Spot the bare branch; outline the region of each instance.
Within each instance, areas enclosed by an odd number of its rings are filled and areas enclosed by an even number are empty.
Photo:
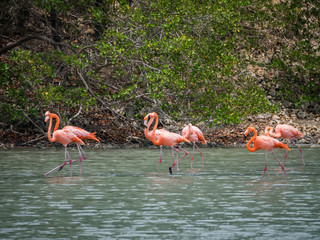
[[[107,64],[101,65],[96,66],[94,70],[97,72],[98,72],[102,69],[106,67],[113,66],[113,64],[109,63],[111,64]]]
[[[22,110],[23,113],[26,118],[36,127],[43,133],[45,133],[43,129],[36,124],[28,115],[29,114],[25,113],[26,112]]]
[[[44,41],[52,45],[57,46],[61,46],[65,47],[74,51],[72,47],[69,44],[61,42],[57,42],[47,37],[38,35],[39,34],[32,34],[34,35],[29,35],[20,39],[13,43],[9,44],[6,46],[0,49],[0,55],[1,55],[14,48],[23,44],[24,43],[33,39],[36,39]]]
[[[47,137],[47,135],[43,136],[42,136],[35,139],[33,139],[29,141],[22,143],[21,146],[23,146],[33,142],[41,140]]]
[[[72,120],[80,115],[82,108],[81,104],[79,110],[80,111],[78,111],[76,115],[75,115],[69,119],[67,124],[69,124]]]
[[[129,60],[130,62],[139,63],[143,64],[144,66],[153,70],[155,70],[159,72],[161,72],[161,70],[157,68],[155,68],[149,65],[142,61],[138,60]]]
[[[77,71],[77,73],[85,86],[87,91],[95,98],[104,106],[104,109],[109,111],[115,116],[119,119],[123,120],[126,125],[127,130],[128,128],[128,120],[132,120],[134,119],[129,119],[122,115],[116,112],[111,108],[112,107],[107,106],[111,104],[108,104],[95,95],[93,91],[88,85],[84,78],[80,72],[81,71]]]

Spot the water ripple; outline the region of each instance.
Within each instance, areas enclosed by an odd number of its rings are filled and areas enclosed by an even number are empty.
[[[305,153],[306,167],[302,168],[300,156],[290,155],[286,168],[289,179],[285,178],[276,162],[270,160],[264,180],[260,179],[264,164],[263,153],[252,154],[243,149],[204,149],[205,168],[190,169],[190,158],[185,158],[179,165],[181,170],[173,177],[168,172],[168,167],[171,163],[171,152],[165,148],[161,168],[158,173],[158,150],[148,149],[88,151],[88,159],[83,162],[83,173],[79,175],[79,164],[73,166],[74,175],[70,179],[68,167],[45,178],[42,174],[59,164],[64,157],[63,148],[55,151],[5,151],[5,161],[1,161],[0,169],[2,173],[0,177],[0,236],[4,239],[67,239],[72,238],[95,239],[275,239],[318,239],[320,230],[320,165],[317,157],[320,153],[320,149],[306,149]],[[194,166],[199,167],[201,161],[197,155]],[[76,150],[69,150],[72,156],[78,155]],[[45,158],[37,156],[51,156]]]

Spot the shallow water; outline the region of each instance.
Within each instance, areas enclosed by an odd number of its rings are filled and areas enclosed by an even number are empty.
[[[268,169],[262,181],[261,176],[264,165],[264,151],[252,153],[243,148],[202,148],[206,165],[202,169],[199,153],[195,155],[194,170],[190,169],[191,155],[179,162],[180,171],[171,176],[167,170],[172,161],[170,149],[164,149],[164,156],[160,171],[158,171],[159,149],[119,149],[87,151],[88,159],[84,160],[82,174],[79,173],[79,162],[73,163],[73,175],[71,179],[68,165],[59,172],[55,171],[47,177],[42,174],[64,162],[64,148],[54,150],[0,150],[0,239],[66,239],[70,238],[91,239],[280,239],[320,239],[320,148],[303,148],[306,167],[302,166],[300,154],[294,147],[287,157],[286,170],[290,178],[286,179],[281,169],[271,154],[268,154]],[[74,159],[79,155],[74,148],[70,153]],[[275,152],[281,160],[284,153],[281,149]]]

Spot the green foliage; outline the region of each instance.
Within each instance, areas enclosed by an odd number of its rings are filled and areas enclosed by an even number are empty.
[[[95,105],[95,98],[89,96],[86,90],[79,81],[72,80],[74,77],[71,72],[68,73],[70,78],[69,82],[62,82],[60,77],[56,68],[57,63],[60,67],[64,64],[69,67],[74,66],[82,67],[85,65],[79,59],[72,56],[67,56],[59,52],[53,52],[52,55],[40,53],[32,53],[29,51],[13,51],[9,57],[10,65],[7,63],[0,62],[0,69],[3,76],[0,82],[3,97],[6,101],[2,102],[0,111],[1,121],[6,122],[11,121],[13,122],[23,120],[27,114],[31,117],[44,114],[38,109],[68,108],[68,109],[77,108],[80,104],[86,108]]]
[[[123,80],[122,90],[114,94],[113,98],[129,99],[144,94],[161,103],[162,109],[177,118],[184,116],[199,118],[203,120],[213,118],[215,123],[223,123],[230,124],[240,122],[246,115],[264,111],[273,111],[274,109],[265,97],[265,93],[254,85],[253,81],[247,84],[244,79],[233,78],[241,71],[241,60],[235,48],[239,38],[238,34],[241,30],[239,24],[242,19],[240,12],[247,2],[221,1],[216,3],[205,1],[200,1],[196,4],[192,1],[153,1],[149,3],[144,2],[133,9],[126,5],[122,5],[119,9],[119,21],[115,21],[113,26],[106,30],[104,36],[98,47],[101,57],[108,57],[115,66],[115,78]],[[245,107],[245,101],[246,97],[256,97],[251,103],[252,107]]]
[[[34,22],[43,35],[54,30],[64,43],[72,46],[76,53],[67,48],[43,42],[42,47],[18,48],[0,60],[0,73],[1,97],[0,122],[22,121],[26,115],[35,116],[43,113],[43,109],[60,109],[67,111],[78,109],[80,105],[85,109],[97,106],[103,102],[104,108],[119,113],[128,105],[134,106],[134,115],[140,118],[139,113],[143,108],[149,109],[155,102],[165,112],[176,119],[188,117],[204,121],[211,119],[214,124],[235,124],[241,122],[249,115],[264,112],[275,112],[279,105],[272,105],[266,96],[275,89],[275,99],[279,101],[286,100],[293,103],[297,107],[320,105],[319,58],[320,42],[319,36],[320,8],[319,3],[311,0],[273,1],[246,1],[224,0],[215,1],[199,0],[170,1],[166,0],[145,1],[85,0],[78,1],[44,0],[26,0],[29,4],[26,11],[31,9],[36,12],[31,20],[24,16],[22,25],[27,31]],[[247,75],[247,63],[273,73],[267,77],[254,78]],[[50,25],[50,18],[43,17],[39,23],[34,19],[42,13],[46,16],[56,13],[55,26]],[[268,55],[270,61],[264,61],[260,59],[262,55]],[[42,20],[47,21],[48,27],[40,24]],[[50,46],[46,50],[43,46]]]
[[[273,86],[277,86],[277,95],[278,99],[288,101],[294,103],[294,107],[298,108],[302,107],[311,109],[315,106],[320,106],[320,79],[319,81],[320,71],[319,67],[320,61],[319,53],[320,47],[320,38],[319,34],[320,30],[320,2],[309,0],[293,0],[291,1],[282,1],[277,4],[266,3],[265,1],[258,3],[257,9],[264,7],[263,11],[257,11],[257,20],[264,28],[265,32],[271,33],[278,38],[278,45],[274,55],[270,64],[265,64],[268,69],[278,73],[270,82]],[[261,45],[266,43],[259,43]]]

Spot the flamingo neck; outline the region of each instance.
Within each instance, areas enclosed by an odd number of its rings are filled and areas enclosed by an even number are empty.
[[[190,138],[191,132],[191,126],[189,123],[185,136],[184,137],[188,139]]]
[[[253,129],[254,133],[254,136],[248,141],[246,146],[247,150],[251,152],[255,152],[257,150],[255,146],[253,144],[253,147],[250,146],[252,142],[254,143],[256,139],[257,135],[257,133],[255,129]]]
[[[144,130],[144,134],[147,138],[148,134],[148,125]]]
[[[265,132],[265,136],[271,136],[269,135],[273,134],[273,127],[266,127]]]
[[[58,130],[59,124],[60,124],[60,120],[58,116],[59,115],[57,115],[53,113],[50,114],[52,117],[53,118],[57,121],[56,122],[53,132],[56,132],[54,131]]]
[[[280,129],[276,127],[275,133],[271,131],[274,129],[272,127],[270,131],[270,136],[276,138],[280,138],[281,136],[281,130]]]
[[[275,133],[273,127],[268,127],[266,130],[265,136],[266,134],[266,136],[270,136],[276,138],[282,137],[281,136],[281,131],[280,133],[279,129],[276,128],[276,132]],[[268,130],[268,134],[267,132]]]
[[[156,120],[152,133],[152,140],[153,144],[158,145],[160,145],[160,137],[158,137],[158,140],[155,140],[155,132],[157,128],[158,124],[158,115],[155,113],[154,113]]]
[[[49,118],[50,123],[49,121],[48,133],[48,137],[49,141],[54,142],[55,142],[55,139],[51,137],[51,133],[52,121],[52,115],[50,114],[49,116],[50,120]]]
[[[146,137],[149,136],[149,129],[151,125],[154,120],[154,118],[151,118],[147,124],[146,128],[144,129],[144,133]]]

